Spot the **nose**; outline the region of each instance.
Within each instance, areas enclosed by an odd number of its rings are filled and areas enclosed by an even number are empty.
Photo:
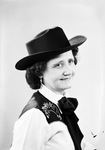
[[[74,70],[73,72],[72,70],[68,72],[66,71],[63,72],[63,75],[66,76],[70,77],[74,76]]]
[[[67,77],[71,76],[69,77],[74,76],[75,72],[74,74],[74,70],[73,67],[67,66],[65,66],[63,73],[64,76],[69,76]]]

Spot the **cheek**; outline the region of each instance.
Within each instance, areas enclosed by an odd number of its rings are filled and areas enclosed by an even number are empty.
[[[45,85],[47,84],[51,84],[49,83],[53,82],[53,78],[54,78],[53,74],[49,72],[48,72],[44,74],[43,77],[43,81]]]
[[[55,75],[57,74],[50,74],[49,78],[49,82],[53,84],[54,84],[59,80],[57,76]]]
[[[47,79],[47,83],[51,86],[56,87],[59,83],[59,77],[56,76],[56,74],[50,74],[48,78]]]
[[[52,70],[48,70],[43,74],[43,78],[44,84],[48,83],[46,84],[52,84],[53,85],[58,83],[61,75],[61,72],[59,71]]]

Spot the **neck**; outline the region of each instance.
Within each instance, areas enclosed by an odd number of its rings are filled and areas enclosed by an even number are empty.
[[[46,87],[56,94],[65,96],[66,92],[65,90],[55,90],[51,88],[46,86]]]

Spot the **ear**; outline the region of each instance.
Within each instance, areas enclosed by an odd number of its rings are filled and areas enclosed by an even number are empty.
[[[43,75],[42,75],[38,78],[40,78],[40,82],[42,85],[43,81]]]

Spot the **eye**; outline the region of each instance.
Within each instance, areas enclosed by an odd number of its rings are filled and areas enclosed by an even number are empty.
[[[73,64],[74,64],[74,59],[69,59],[68,61],[70,65]]]
[[[58,63],[54,65],[54,68],[62,68],[63,64],[62,63]]]

